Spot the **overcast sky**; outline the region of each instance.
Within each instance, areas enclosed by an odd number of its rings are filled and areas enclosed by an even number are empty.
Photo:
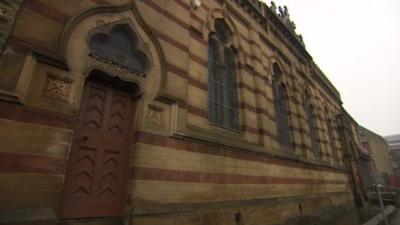
[[[339,91],[345,108],[359,124],[381,135],[400,134],[400,6],[400,0],[383,0],[379,1],[365,0],[338,0],[332,1],[310,0],[275,0],[276,5],[287,5],[291,19],[296,23],[298,33],[302,34],[308,51],[312,55],[314,60]],[[266,1],[270,6],[270,1]]]

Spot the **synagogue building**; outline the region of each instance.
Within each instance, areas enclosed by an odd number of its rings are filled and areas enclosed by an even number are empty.
[[[360,145],[357,134],[357,125],[343,109],[340,94],[316,64],[306,48],[301,35],[297,34],[287,8],[252,0],[84,0],[60,1],[30,0],[6,0],[0,2],[3,12],[0,22],[0,224],[44,223],[49,224],[65,221],[75,224],[115,224],[149,225],[182,224],[189,225],[286,224],[303,216],[316,217],[363,203],[356,162]]]

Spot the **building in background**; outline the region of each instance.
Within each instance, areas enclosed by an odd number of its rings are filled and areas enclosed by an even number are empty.
[[[357,133],[357,124],[343,109],[340,95],[306,50],[301,36],[296,33],[287,9],[253,0],[209,0],[197,1],[171,0],[167,1],[151,0],[97,0],[52,1],[28,0],[24,1],[0,1],[6,19],[1,21],[0,100],[0,223],[55,224],[60,220],[72,220],[74,224],[84,223],[119,224],[151,225],[172,224],[199,225],[218,224],[231,225],[246,224],[263,225],[282,224],[305,215],[320,216],[363,202],[358,163],[361,146]],[[378,170],[388,174],[389,169],[382,165]],[[384,161],[379,151],[375,158]]]
[[[392,183],[396,185],[395,186],[400,188],[400,134],[395,134],[397,135],[392,135],[386,136],[384,137],[387,142],[389,146],[390,154],[392,162],[392,164],[394,172],[394,176],[392,180]]]
[[[355,201],[358,206],[364,206],[366,202],[370,199],[370,194],[372,190],[373,182],[371,174],[371,157],[370,153],[363,148],[360,138],[359,131],[359,126],[357,122],[349,115],[344,108],[342,112],[338,117],[339,125],[339,132],[341,140],[341,143],[346,150],[343,154],[343,161],[346,166],[348,170],[351,187],[353,191]]]
[[[382,184],[387,187],[390,186],[390,177],[393,176],[393,168],[391,158],[389,152],[389,146],[386,141],[383,137],[361,126],[360,125],[359,130],[360,136],[363,148],[367,150],[370,154],[373,162],[373,166],[375,167],[377,174],[378,183]]]

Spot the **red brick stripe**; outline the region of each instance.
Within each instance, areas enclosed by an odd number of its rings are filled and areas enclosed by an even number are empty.
[[[261,79],[265,81],[267,80],[266,76],[265,76],[261,73],[255,70],[249,66],[247,65],[241,67],[240,68],[248,73],[253,76],[259,77]],[[271,85],[267,82],[265,82],[265,85],[269,86]]]
[[[192,60],[205,67],[209,66],[208,65],[207,61],[203,59],[203,58],[193,54],[194,53],[189,53],[189,58]]]
[[[182,0],[175,0],[175,2],[188,11],[190,10],[190,5],[189,5]],[[188,2],[187,0],[186,2]]]
[[[24,43],[19,40],[15,38],[11,37],[9,40],[9,44],[14,52],[18,54],[22,54],[24,55],[29,53],[30,51],[30,46],[27,46],[26,43]]]
[[[149,0],[145,0],[147,1],[143,1],[144,3],[156,11],[163,15],[169,19],[187,30],[188,30],[189,26],[188,24],[174,15],[172,14],[168,11],[162,8],[153,1]],[[181,3],[180,5],[182,6],[187,10],[189,9],[185,3]],[[181,2],[175,0],[178,4]]]
[[[168,62],[167,63],[167,69],[168,71],[185,79],[189,78],[188,77],[187,71],[172,64]]]
[[[188,104],[187,109],[188,112],[190,113],[207,119],[208,117],[208,113],[207,111],[194,106]]]
[[[148,26],[151,28],[151,29],[155,34],[158,38],[166,42],[183,51],[186,53],[190,52],[189,51],[189,49],[187,45],[182,44],[182,43],[177,41],[173,38],[153,27]]]
[[[194,13],[192,11],[191,16],[191,18],[202,25],[204,24],[204,21],[198,16]]]
[[[197,32],[192,29],[194,28],[190,29],[190,36],[193,40],[194,39],[205,46],[208,46],[208,41],[203,39],[204,38],[200,35],[201,34]]]
[[[335,172],[343,174],[341,170],[336,169],[329,166],[318,165],[286,159],[274,158],[263,156],[256,152],[244,151],[238,148],[209,143],[196,142],[193,140],[185,140],[167,137],[140,131],[136,133],[136,141],[140,143],[164,147],[174,149],[191,152],[227,157],[240,160],[253,161],[265,163],[278,165],[282,165],[290,167],[314,170],[318,170],[331,172]]]
[[[260,129],[255,128],[243,125],[240,129],[244,132],[246,132],[259,135],[265,135],[270,137],[273,139],[277,140],[277,136],[273,134],[266,130]],[[187,111],[192,114],[203,118],[208,119],[208,112],[195,106],[188,104],[187,105]],[[265,114],[263,112],[253,111],[257,113],[261,113]],[[255,108],[253,109],[248,109],[249,111],[256,110]],[[269,118],[274,121],[275,119],[275,117]]]
[[[33,155],[17,154],[12,153],[0,152],[0,173],[33,173],[56,174],[62,174],[64,166],[64,159],[51,157]]]
[[[204,91],[208,92],[208,84],[203,83],[200,81],[193,78],[189,77],[189,84],[190,84]]]
[[[232,174],[221,174],[201,172],[185,171],[164,169],[143,167],[134,167],[132,173],[132,179],[139,180],[167,181],[178,182],[210,183],[219,184],[286,184],[301,185],[324,184],[345,184],[346,182],[342,181],[332,180],[328,181],[320,179],[292,178],[279,177],[261,176],[244,175]]]
[[[268,117],[270,120],[275,121],[276,119],[274,115],[270,115],[267,110],[253,106],[250,105],[244,102],[240,104],[240,106],[242,109],[246,109],[250,111],[255,113],[262,114]]]
[[[48,5],[41,2],[37,0],[27,0],[29,1],[25,1],[24,7],[25,7],[36,13],[48,18],[51,20],[63,25],[64,24],[66,24],[69,18],[69,16],[58,10],[48,6]]]
[[[201,3],[201,6],[204,10],[208,12],[210,9],[207,5],[203,3],[202,5]]]
[[[13,104],[15,103],[0,102],[0,118],[10,119],[18,121],[34,123],[49,126],[65,128],[72,128],[74,120],[73,121],[73,116],[63,115],[65,114],[50,111],[28,106]]]
[[[273,99],[268,97],[266,93],[263,91],[257,88],[253,88],[250,86],[242,82],[241,82],[236,85],[240,88],[243,88],[255,94],[263,96],[268,102],[273,103]]]

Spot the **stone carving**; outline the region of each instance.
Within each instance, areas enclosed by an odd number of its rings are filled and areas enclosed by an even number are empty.
[[[275,2],[271,1],[271,5],[270,8],[272,11],[272,12],[276,14],[277,8]]]
[[[146,76],[144,72],[142,72],[131,69],[124,65],[126,61],[125,57],[121,55],[118,55],[112,60],[105,58],[94,53],[90,53],[89,56],[94,59],[100,64],[104,64],[109,66],[114,69],[124,73],[128,73],[133,74],[140,77],[145,78]]]
[[[50,76],[48,76],[46,81],[42,95],[43,96],[49,97],[54,99],[63,101],[67,102],[69,97],[72,85],[72,83],[67,81]]]
[[[278,16],[278,17],[283,23],[295,36],[300,42],[303,46],[305,46],[304,44],[303,37],[300,35],[296,34],[296,24],[291,20],[288,8],[287,6],[280,7],[282,6],[277,7],[275,3],[272,0],[271,2],[270,9],[274,14]]]
[[[163,124],[162,117],[162,109],[154,106],[149,106],[149,109],[147,119],[150,123],[160,126],[164,125]]]
[[[294,31],[296,28],[295,23],[292,21],[291,21],[289,12],[287,6],[284,6],[283,9],[280,5],[278,8],[279,12],[278,15],[285,25],[292,31]]]

